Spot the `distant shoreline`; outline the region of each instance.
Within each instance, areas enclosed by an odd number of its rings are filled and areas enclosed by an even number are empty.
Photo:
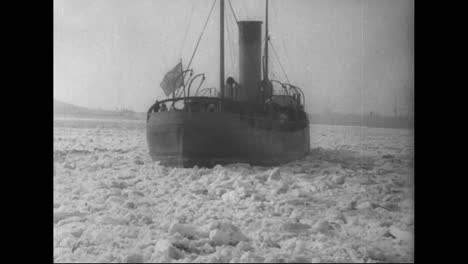
[[[414,125],[414,119],[409,118],[404,116],[396,116],[394,117],[390,116],[370,115],[362,116],[354,114],[345,114],[332,113],[328,114],[309,114],[308,116],[311,123],[323,124],[332,125],[342,125],[361,126],[381,128],[400,128],[413,129]]]
[[[309,118],[310,124],[315,125],[345,126],[367,127],[374,128],[410,129],[413,129],[413,125],[409,120],[402,118],[385,117],[373,118],[366,117],[362,118],[362,124],[360,117],[356,115],[349,117],[349,115],[340,115],[331,117],[329,116],[317,114],[309,114]],[[92,113],[54,113],[54,119],[94,119],[117,120],[146,121],[146,113],[140,113],[122,114],[114,113],[112,114],[108,113],[104,114]]]
[[[331,113],[312,114],[308,113],[309,120],[311,124],[324,125],[353,126],[384,128],[413,129],[414,125],[414,119],[404,116],[383,116],[371,113],[364,116],[353,114]],[[119,111],[92,109],[82,107],[59,101],[54,98],[54,119],[57,117],[70,117],[74,118],[95,119],[140,120],[146,121],[146,112],[136,112],[128,110]]]

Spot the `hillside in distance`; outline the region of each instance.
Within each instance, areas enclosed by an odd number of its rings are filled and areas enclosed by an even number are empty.
[[[338,125],[378,127],[393,128],[413,128],[414,124],[414,119],[404,116],[395,117],[375,115],[366,115],[362,117],[354,114],[330,113],[312,114],[308,113],[310,124]],[[54,99],[54,116],[68,116],[86,118],[113,118],[136,119],[145,119],[147,113],[138,113],[127,109],[115,110],[111,110],[93,109],[75,105]]]
[[[57,114],[80,114],[90,113],[94,112],[90,109],[83,107],[82,107],[67,103],[54,99],[54,105],[53,107],[54,111],[54,115]]]
[[[137,119],[144,118],[144,113],[139,113],[124,109],[115,111],[111,110],[93,109],[75,105],[57,100],[54,97],[54,116],[68,116],[96,118],[126,118]]]
[[[412,129],[414,126],[414,119],[408,116],[383,116],[375,114],[369,114],[361,116],[355,114],[333,113],[322,113],[320,114],[308,114],[309,120],[311,124],[335,125],[356,126],[378,127],[383,128],[401,128]]]

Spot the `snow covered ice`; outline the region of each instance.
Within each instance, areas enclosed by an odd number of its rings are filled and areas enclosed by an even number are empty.
[[[54,262],[231,262],[413,262],[413,241],[414,219],[413,196],[413,135],[411,130],[311,125],[311,152],[306,158],[277,167],[262,167],[245,164],[218,165],[211,169],[202,168],[176,169],[164,167],[152,162],[147,152],[144,121],[56,119],[54,125]]]

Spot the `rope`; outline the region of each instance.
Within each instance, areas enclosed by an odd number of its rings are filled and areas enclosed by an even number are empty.
[[[208,16],[201,33],[198,40],[195,48],[188,65],[187,68],[188,70],[191,64],[198,47],[198,46],[200,42],[206,27],[212,12],[216,2],[216,0],[213,0],[213,3],[210,11]]]
[[[244,9],[241,4],[240,6],[239,4],[239,11],[240,15],[244,17],[244,19],[247,18],[247,11],[246,13]]]
[[[184,91],[184,89],[180,89],[178,92],[178,94],[174,97],[180,97]]]
[[[230,0],[228,0],[229,5],[232,12],[235,20],[237,25],[238,21],[234,11]]]
[[[286,73],[282,65],[278,55],[277,54],[275,49],[274,46],[273,46],[271,41],[269,41],[270,45],[271,46],[276,58],[277,58],[277,60],[279,63],[284,75],[285,75],[286,79],[288,82],[289,84],[290,82]]]
[[[287,49],[285,44],[284,39],[285,38],[281,37],[282,42],[286,57],[286,63],[287,65],[289,61],[288,58],[289,58]]]
[[[229,25],[229,23],[226,23],[227,33],[228,33],[227,36],[229,51],[230,58],[231,58],[230,62],[232,69],[230,70],[234,71],[234,62],[233,51],[232,46],[234,46],[235,45],[231,45],[231,39],[229,37],[230,33],[231,33]]]
[[[194,8],[195,7],[192,3],[192,7],[188,23],[186,28],[184,37],[182,42],[182,46],[180,52],[179,57],[181,57],[185,43],[188,31],[190,27],[193,14]]]

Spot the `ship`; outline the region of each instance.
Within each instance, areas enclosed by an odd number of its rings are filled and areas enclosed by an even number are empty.
[[[166,74],[161,84],[169,98],[156,102],[148,111],[146,125],[146,135],[149,152],[152,160],[164,166],[177,167],[212,167],[218,164],[244,163],[261,166],[275,166],[302,158],[309,153],[310,147],[309,119],[304,109],[305,99],[302,89],[296,85],[269,78],[268,68],[269,58],[268,0],[265,3],[265,35],[262,34],[262,21],[257,20],[237,21],[238,33],[239,64],[238,81],[230,77],[225,80],[224,63],[224,0],[219,0],[220,33],[219,88],[202,88],[205,74],[193,74],[193,70],[188,68],[184,70],[181,62]],[[191,94],[192,87],[198,80],[199,84],[195,92]]]

